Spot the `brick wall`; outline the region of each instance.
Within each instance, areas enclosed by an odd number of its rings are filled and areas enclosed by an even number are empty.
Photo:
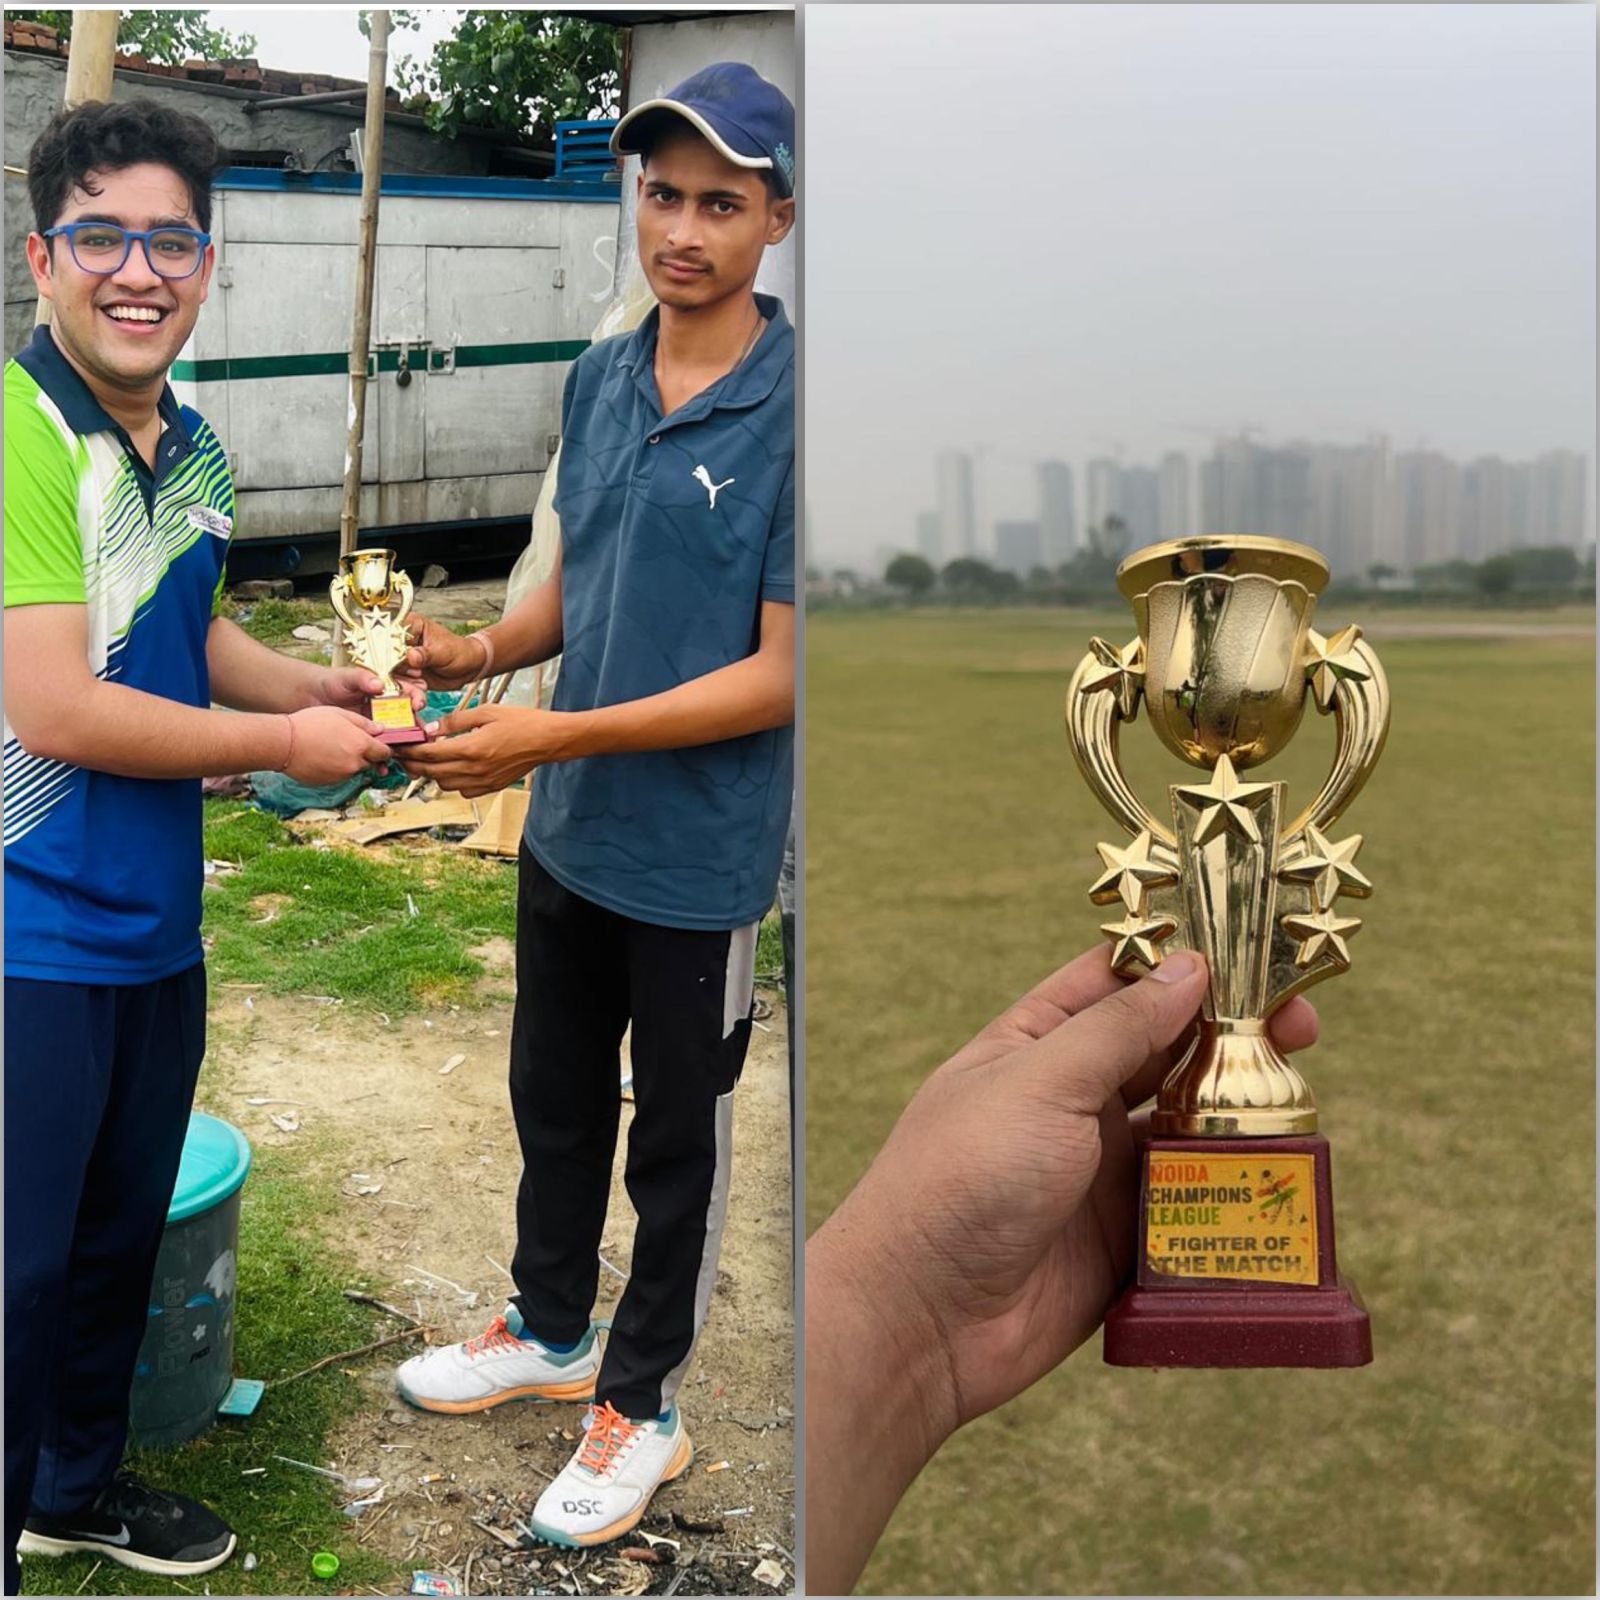
[[[209,62],[192,58],[178,67],[155,63],[136,52],[118,52],[115,69],[135,71],[153,76],[209,84],[223,84],[237,89],[257,91],[266,96],[287,96],[364,88],[364,82],[314,73],[263,68],[255,58]],[[4,22],[4,48],[63,58],[70,54],[70,43],[60,40],[56,29],[42,23],[7,17]],[[395,110],[402,105],[397,91],[390,87],[386,102]]]

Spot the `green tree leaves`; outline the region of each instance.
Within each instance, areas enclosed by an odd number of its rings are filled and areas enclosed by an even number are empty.
[[[436,44],[425,64],[398,54],[392,63],[392,78],[402,95],[427,99],[420,108],[431,130],[453,137],[465,126],[495,128],[515,133],[553,132],[555,122],[616,115],[620,105],[621,32],[607,23],[525,11],[463,11],[453,36]],[[392,27],[396,32],[421,28],[416,11],[391,11]],[[360,19],[363,33],[371,32],[367,14]]]

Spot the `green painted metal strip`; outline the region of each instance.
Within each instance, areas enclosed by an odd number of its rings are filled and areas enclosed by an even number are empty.
[[[587,340],[457,347],[454,361],[458,368],[523,364],[533,364],[575,360],[589,347]]]
[[[348,356],[340,353],[316,353],[304,355],[174,361],[170,374],[173,380],[185,382],[240,381],[249,379],[341,374],[348,370]]]
[[[348,372],[348,355],[337,351],[306,354],[174,361],[170,375],[175,382],[243,381],[287,377],[336,375]],[[477,367],[564,362],[576,359],[588,346],[588,340],[554,341],[460,346],[455,349],[456,367]],[[438,353],[423,345],[412,350],[414,367],[421,370],[426,355],[428,370],[439,371]],[[378,372],[392,373],[399,369],[399,352],[395,348],[377,351]]]

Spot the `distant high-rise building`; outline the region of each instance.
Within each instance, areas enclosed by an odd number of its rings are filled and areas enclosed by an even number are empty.
[[[918,552],[936,568],[943,564],[943,550],[941,520],[938,511],[925,511],[916,514],[916,541]]]
[[[1178,536],[1175,530],[1187,531],[1189,523],[1186,457],[1170,453],[1159,469],[1145,466],[1126,466],[1104,456],[1088,462],[1086,477],[1089,528],[1104,533],[1109,519],[1115,517],[1122,523],[1121,548],[1123,552],[1168,536]]]
[[[1288,448],[1257,451],[1254,465],[1250,514],[1256,528],[1250,531],[1273,533],[1292,539],[1305,539],[1311,535],[1312,511],[1309,456],[1303,451]]]
[[[1526,543],[1541,546],[1562,545],[1577,548],[1585,544],[1586,478],[1587,461],[1582,455],[1567,449],[1545,452],[1532,464],[1533,487]]]
[[[1188,537],[1192,531],[1190,484],[1190,464],[1187,456],[1178,452],[1169,452],[1162,459],[1160,466],[1159,500],[1160,512],[1159,538],[1164,539]]]
[[[1400,565],[1409,568],[1437,565],[1456,558],[1460,552],[1462,513],[1462,472],[1457,462],[1436,451],[1420,450],[1399,453],[1394,460],[1396,524]]]
[[[1128,549],[1155,542],[1160,536],[1160,481],[1158,472],[1154,468],[1135,466],[1121,469],[1119,477],[1116,509],[1127,529],[1125,544]]]
[[[1054,569],[1067,560],[1079,549],[1076,521],[1074,488],[1071,468],[1061,461],[1044,461],[1038,467],[1041,545],[1044,564]]]
[[[1202,519],[1208,532],[1258,534],[1304,540],[1310,537],[1312,520],[1311,462],[1306,450],[1294,447],[1274,448],[1258,446],[1243,438],[1217,441],[1211,460],[1202,464],[1201,481]]]
[[[1513,521],[1516,469],[1500,457],[1480,457],[1466,464],[1462,472],[1459,534],[1455,551],[1457,557],[1471,561],[1479,561],[1509,548],[1516,542]]]
[[[1246,439],[1217,440],[1211,457],[1201,463],[1201,520],[1206,532],[1220,534],[1244,532],[1249,517],[1246,509],[1250,485],[1250,464],[1253,448]]]
[[[1362,576],[1373,564],[1405,565],[1395,532],[1392,498],[1392,470],[1388,440],[1378,436],[1359,446],[1304,445],[1309,460],[1312,515],[1308,541],[1325,556],[1335,576]]]
[[[1101,457],[1090,461],[1086,469],[1086,522],[1089,529],[1103,529],[1108,517],[1120,514],[1120,466],[1115,460]]]
[[[1573,451],[1549,451],[1532,461],[1514,462],[1486,455],[1463,464],[1438,451],[1420,448],[1396,454],[1381,434],[1356,447],[1297,442],[1274,448],[1257,445],[1244,438],[1218,440],[1211,457],[1200,464],[1200,514],[1204,532],[1266,534],[1306,540],[1325,554],[1336,576],[1365,576],[1378,563],[1407,570],[1462,559],[1476,561],[1517,547],[1563,545],[1583,550],[1591,538],[1589,457]]]
[[[942,548],[947,558],[975,555],[977,546],[973,464],[971,454],[956,450],[944,450],[939,453],[937,461],[937,499]]]
[[[1015,573],[1018,577],[1027,577],[1035,567],[1042,565],[1042,525],[1036,521],[1000,521],[995,524],[997,550],[996,563],[999,568]]]
[[[1207,534],[1220,534],[1230,531],[1224,512],[1225,467],[1219,455],[1215,455],[1201,460],[1198,467],[1200,531]]]

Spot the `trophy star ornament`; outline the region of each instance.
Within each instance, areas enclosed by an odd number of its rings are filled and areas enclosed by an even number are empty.
[[[1350,966],[1349,948],[1344,941],[1362,927],[1360,919],[1335,917],[1330,910],[1314,914],[1286,916],[1283,920],[1283,927],[1292,937],[1304,941],[1295,955],[1296,964],[1304,968],[1325,953],[1330,954],[1342,970]]]
[[[1142,830],[1125,851],[1104,842],[1096,845],[1106,870],[1089,890],[1091,901],[1096,904],[1112,904],[1120,899],[1135,915],[1142,910],[1147,888],[1177,882],[1177,860],[1168,849],[1156,844],[1149,830]]]
[[[1102,931],[1116,940],[1113,955],[1113,966],[1136,960],[1152,969],[1161,959],[1157,946],[1176,929],[1176,922],[1170,917],[1140,918],[1136,913],[1117,923],[1102,925]]]
[[[1360,636],[1359,627],[1350,625],[1328,640],[1316,640],[1309,676],[1319,711],[1326,712],[1330,709],[1335,691],[1341,681],[1368,677],[1367,669],[1353,649]]]
[[[1309,879],[1313,884],[1318,910],[1329,908],[1340,893],[1365,898],[1373,892],[1371,882],[1353,864],[1353,858],[1363,842],[1362,835],[1353,835],[1337,845],[1331,843],[1313,823],[1306,827],[1303,846],[1305,853],[1287,862],[1279,869],[1282,877],[1293,879]]]
[[[1352,1366],[1371,1360],[1370,1319],[1335,1260],[1330,1157],[1309,1085],[1271,1041],[1266,1021],[1288,998],[1350,967],[1349,940],[1362,924],[1335,911],[1341,896],[1368,897],[1373,884],[1352,862],[1363,838],[1332,839],[1330,829],[1360,791],[1381,754],[1389,722],[1388,688],[1377,657],[1354,625],[1323,638],[1310,623],[1329,570],[1317,552],[1283,540],[1239,536],[1179,539],[1138,551],[1121,564],[1117,585],[1133,609],[1138,636],[1122,647],[1094,638],[1067,688],[1066,730],[1083,778],[1132,843],[1097,845],[1104,870],[1089,889],[1093,904],[1123,903],[1124,918],[1105,925],[1114,971],[1134,978],[1178,948],[1203,953],[1211,976],[1194,1044],[1159,1089],[1143,1161],[1137,1277],[1107,1319],[1105,1357],[1115,1365]],[[1301,813],[1288,817],[1286,783],[1241,776],[1285,749],[1309,703],[1336,726],[1330,776]],[[1160,742],[1206,777],[1169,786],[1165,819],[1145,805],[1122,771],[1118,737],[1143,704]],[[1283,1194],[1297,1196],[1301,1222],[1285,1228]]]
[[[1188,785],[1175,786],[1175,795],[1201,811],[1193,835],[1195,845],[1203,845],[1223,832],[1234,831],[1251,843],[1259,843],[1261,838],[1252,812],[1268,800],[1273,791],[1271,784],[1241,784],[1228,757],[1225,753],[1219,758],[1212,783],[1204,786]]]
[[[1135,713],[1143,676],[1143,642],[1136,640],[1122,651],[1097,637],[1091,641],[1091,651],[1099,664],[1098,669],[1091,668],[1084,687],[1092,691],[1110,689],[1115,695],[1119,712],[1124,719],[1131,719]]]

